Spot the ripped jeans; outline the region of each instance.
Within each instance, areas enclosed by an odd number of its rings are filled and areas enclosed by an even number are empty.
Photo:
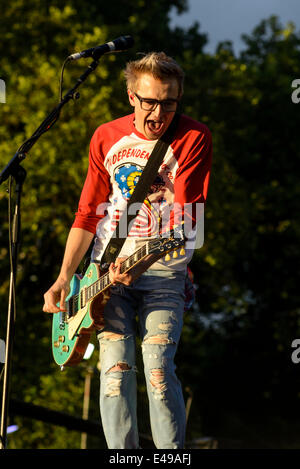
[[[136,368],[135,364],[136,344],[136,315],[138,319],[139,330],[142,341],[142,352],[149,404],[151,429],[155,447],[161,449],[184,448],[185,430],[185,406],[180,382],[175,373],[174,359],[183,324],[185,271],[174,272],[149,270],[129,286],[120,285],[111,288],[111,296],[104,309],[105,326],[98,334],[100,345],[100,364],[101,368],[100,385],[100,407],[103,429],[109,449],[125,449],[140,448],[136,410],[137,401]]]

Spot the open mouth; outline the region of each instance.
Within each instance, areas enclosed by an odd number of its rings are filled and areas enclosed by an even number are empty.
[[[159,134],[161,131],[163,127],[163,122],[161,121],[147,120],[147,124],[150,131],[155,134]]]

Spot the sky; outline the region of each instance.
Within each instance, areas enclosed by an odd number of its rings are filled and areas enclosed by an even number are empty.
[[[188,0],[189,11],[181,15],[176,15],[173,9],[171,16],[171,26],[180,26],[185,28],[190,26],[196,21],[200,23],[200,32],[207,33],[209,42],[204,50],[209,53],[214,53],[217,45],[220,41],[231,40],[233,43],[233,47],[236,55],[244,48],[244,44],[240,37],[243,34],[250,34],[255,27],[259,24],[261,20],[269,18],[273,14],[278,16],[281,24],[284,26],[290,21],[294,22],[296,27],[296,31],[300,31],[300,0]]]

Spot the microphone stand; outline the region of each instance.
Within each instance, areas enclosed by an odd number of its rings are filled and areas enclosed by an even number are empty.
[[[80,95],[76,90],[99,65],[98,59],[100,58],[100,53],[95,59],[78,79],[74,87],[70,89],[59,103],[42,123],[30,138],[24,142],[0,174],[0,184],[10,177],[10,184],[13,178],[16,184],[16,200],[11,239],[10,240],[10,256],[11,264],[8,313],[7,321],[6,348],[3,378],[3,389],[1,419],[0,449],[5,449],[7,444],[7,421],[10,383],[11,367],[11,360],[13,344],[16,315],[15,295],[16,291],[15,288],[16,282],[18,252],[20,244],[21,204],[22,189],[26,176],[26,171],[20,164],[26,157],[28,152],[33,146],[43,133],[47,132],[54,124],[58,120],[61,110],[66,103],[72,99],[79,99]]]

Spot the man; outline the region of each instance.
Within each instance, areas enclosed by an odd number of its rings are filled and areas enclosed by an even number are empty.
[[[118,258],[109,268],[111,284],[110,298],[104,309],[104,327],[99,331],[101,375],[100,406],[103,427],[109,449],[139,448],[138,428],[136,416],[136,375],[135,360],[136,314],[142,342],[143,361],[149,401],[150,417],[153,439],[157,448],[184,448],[185,434],[185,407],[180,383],[175,374],[174,358],[182,329],[185,295],[185,282],[188,263],[192,255],[192,249],[187,249],[186,253],[168,262],[159,255],[151,254],[127,273],[121,273],[121,259],[133,253],[142,242],[173,226],[184,212],[187,203],[191,208],[188,215],[193,226],[197,223],[196,206],[205,202],[209,180],[212,152],[211,136],[207,127],[181,114],[173,142],[169,147],[156,179],[152,184],[148,196],[139,212]],[[91,260],[100,262],[106,246],[114,231],[117,222],[147,161],[156,142],[167,130],[173,119],[183,92],[183,72],[177,63],[163,53],[151,53],[127,65],[125,72],[129,102],[134,109],[134,113],[98,127],[91,140],[88,171],[74,222],[69,234],[61,270],[57,280],[45,295],[44,311],[54,313],[64,309],[70,281],[96,233]],[[170,214],[166,222],[164,213]]]

